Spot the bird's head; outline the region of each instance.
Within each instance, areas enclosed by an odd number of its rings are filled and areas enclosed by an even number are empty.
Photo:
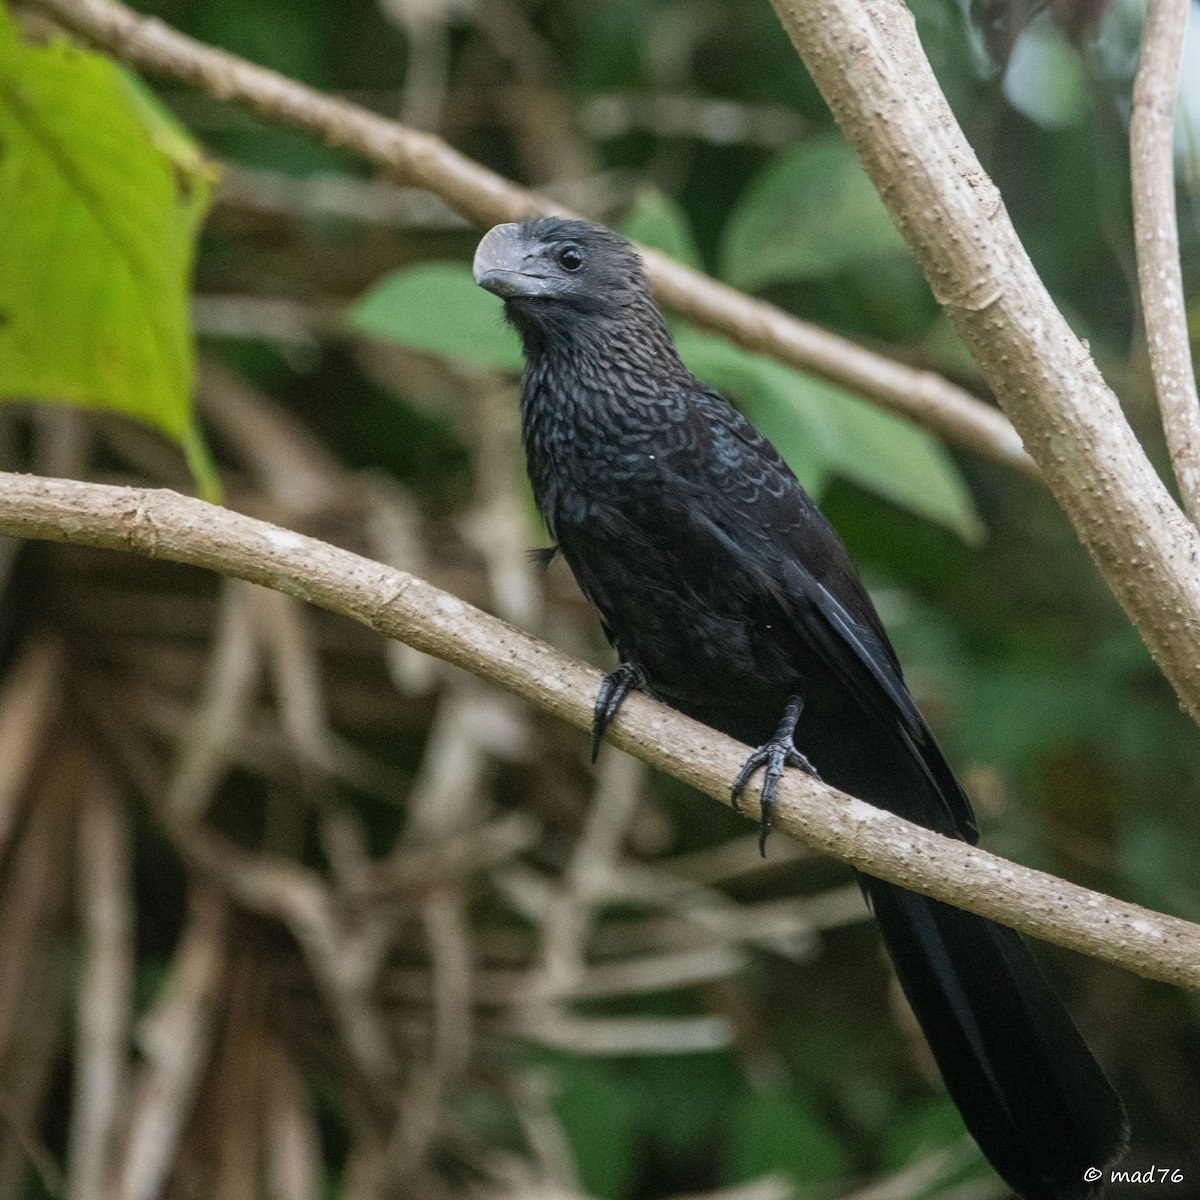
[[[484,236],[476,251],[473,268],[475,282],[505,300],[506,314],[526,338],[570,330],[578,332],[625,319],[632,310],[654,309],[639,256],[627,240],[605,227],[587,222],[552,217],[495,226]]]

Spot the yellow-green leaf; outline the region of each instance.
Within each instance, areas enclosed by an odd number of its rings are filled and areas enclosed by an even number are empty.
[[[36,398],[119,412],[153,425],[187,447],[193,466],[205,467],[190,411],[194,364],[188,313],[188,290],[197,233],[209,203],[212,175],[194,144],[145,90],[108,59],[59,40],[44,46],[24,45],[0,3],[0,399]]]

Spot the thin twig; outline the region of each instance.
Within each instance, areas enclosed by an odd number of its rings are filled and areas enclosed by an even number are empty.
[[[588,934],[596,906],[621,854],[624,838],[642,794],[645,772],[644,765],[618,752],[608,751],[601,764],[594,795],[582,835],[578,838],[573,855],[563,875],[562,886],[548,910],[541,929],[541,962],[530,990],[544,989],[546,995],[561,995],[580,981],[585,969]]]
[[[192,298],[190,315],[193,332],[199,337],[272,342],[287,351],[297,351],[297,361],[302,363],[304,354],[311,356],[319,349],[322,337],[341,331],[337,313],[313,303],[285,298],[235,294],[197,294]]]
[[[318,748],[330,755],[327,761],[315,760],[332,778],[392,806],[397,804],[410,785],[410,773],[373,755],[345,737],[331,733],[326,747]],[[244,767],[275,781],[294,784],[297,772],[291,744],[272,714],[259,705],[247,718],[227,751],[229,765]],[[120,707],[146,731],[173,744],[183,744],[194,724],[193,713],[181,700],[155,686],[149,672],[137,674],[137,681],[118,689]],[[140,655],[134,654],[125,659],[137,667]],[[310,746],[304,761],[314,763],[314,752]],[[180,682],[177,674],[171,682]]]
[[[542,979],[542,970],[536,959],[532,969],[478,971],[472,982],[472,996],[480,1007],[496,1008],[524,1006],[538,1000],[596,1000],[690,987],[732,976],[745,967],[746,957],[719,944],[693,949],[659,952],[591,966],[575,977],[551,983]],[[427,1004],[435,997],[428,970],[422,968],[390,971],[384,982],[385,993],[390,1000]]]
[[[62,1194],[62,1178],[55,1161],[40,1141],[39,1128],[55,1064],[62,1061],[65,1030],[62,1015],[68,996],[68,976],[61,968],[61,931],[69,884],[69,849],[77,803],[87,770],[87,752],[79,742],[60,731],[56,752],[42,768],[29,817],[15,846],[9,851],[6,871],[0,877],[0,945],[3,949],[3,967],[0,971],[0,1050],[7,1121],[0,1120],[0,1196],[18,1195],[31,1161],[55,1198]]]
[[[459,879],[431,889],[422,900],[420,913],[430,960],[429,973],[433,1006],[431,1046],[426,1060],[413,1070],[389,1141],[388,1156],[389,1171],[401,1179],[423,1164],[450,1092],[469,1062],[475,1033],[472,1005],[476,953],[467,926],[465,894]],[[482,815],[488,764],[476,738],[477,712],[491,701],[473,678],[457,676],[442,695],[434,724],[427,738],[421,766],[408,800],[410,818],[404,846],[391,856],[393,862],[420,846],[435,846],[443,838],[469,831]]]
[[[319,541],[167,490],[143,490],[0,473],[0,533],[109,548],[188,563],[271,587],[359,621],[384,636],[398,638],[527,699],[582,729],[589,729],[599,673],[423,581]],[[830,788],[798,772],[789,772],[780,787],[775,828],[866,872],[1154,979],[1200,990],[1200,926],[1116,900],[946,838]],[[730,784],[745,759],[745,747],[642,695],[631,697],[612,727],[611,742],[633,755],[727,804]],[[746,801],[747,816],[757,817],[757,800]]]
[[[359,887],[348,898],[353,902],[409,901],[444,884],[464,879],[478,872],[484,872],[532,848],[538,840],[539,825],[524,812],[514,811],[468,828],[459,828],[429,843],[411,844],[401,847],[387,858],[373,862]]]
[[[198,1174],[221,1200],[261,1200],[260,1180],[264,1164],[264,1101],[267,1035],[263,1025],[262,992],[265,980],[251,957],[243,954],[234,960],[227,993],[227,1010],[219,1046],[188,1139],[176,1176],[181,1185]]]
[[[218,1014],[218,1000],[225,980],[227,956],[226,943],[227,905],[214,889],[202,888],[192,894],[188,924],[182,936],[172,972],[160,998],[142,1022],[141,1044],[145,1057],[136,1086],[123,1160],[117,1171],[113,1195],[116,1200],[151,1200],[159,1195],[170,1170],[205,1067],[213,1050]]]
[[[65,890],[76,801],[87,773],[87,760],[82,747],[63,730],[58,730],[58,746],[39,772],[28,821],[14,847],[7,853],[4,872],[0,877],[0,945],[3,949],[3,968],[0,972],[0,1063],[21,1043],[29,991],[43,973],[39,965],[47,961],[52,944],[51,931]]]
[[[328,765],[333,761],[332,736],[326,713],[327,708],[317,651],[309,624],[310,613],[291,598],[270,590],[254,589],[250,597],[250,615],[265,661],[266,671],[275,700],[279,723],[288,742],[293,762],[300,768],[302,788],[312,800],[321,797],[328,788]]]
[[[214,834],[176,824],[167,828],[178,848],[205,876],[220,885],[237,905],[285,923],[302,949],[345,1045],[364,1081],[372,1087],[373,1099],[383,1104],[395,1084],[399,1068],[384,1031],[369,1001],[385,941],[376,932],[386,923],[373,919],[360,928],[339,912],[338,898],[315,871],[276,857],[250,853]]]
[[[496,613],[509,622],[537,634],[542,617],[542,592],[528,554],[530,521],[522,487],[524,468],[515,397],[510,388],[495,386],[494,381],[469,383],[468,436],[472,448],[477,503],[459,522],[466,538],[484,558]]]
[[[128,1051],[133,1001],[134,957],[134,911],[129,822],[111,781],[98,765],[93,764],[88,788],[83,798],[78,831],[77,870],[80,883],[79,905],[86,955],[78,991],[75,1072],[68,1165],[69,1200],[102,1200],[116,1145],[116,1137],[126,1100]]]
[[[544,1071],[526,1070],[513,1079],[512,1093],[515,1110],[539,1177],[538,1185],[522,1188],[516,1195],[529,1194],[545,1196],[550,1200],[572,1200],[582,1196],[574,1154],[566,1132],[551,1106],[551,1083]]]
[[[13,831],[21,819],[30,779],[50,723],[57,711],[64,666],[62,649],[56,640],[38,639],[28,644],[7,671],[0,697],[0,857],[5,853]]]
[[[193,714],[188,731],[180,741],[179,751],[163,803],[173,819],[188,821],[201,817],[213,798],[231,759],[231,748],[245,722],[253,702],[261,668],[259,651],[251,624],[251,590],[244,583],[227,580],[223,582],[221,614],[216,637],[216,645],[202,697]]]
[[[689,1017],[660,1017],[635,1015],[611,1017],[592,1017],[570,1014],[556,1005],[538,1004],[516,1011],[496,1027],[504,1035],[589,1056],[667,1055],[700,1053],[727,1048],[733,1040],[733,1028],[724,1017],[713,1015]]]
[[[414,508],[408,495],[386,476],[347,472],[319,441],[301,429],[275,401],[223,364],[205,360],[201,365],[198,394],[202,410],[256,478],[261,489],[296,519],[336,507],[353,498],[366,507],[366,532],[373,556],[399,569],[423,574],[424,559]],[[390,643],[386,651],[390,673],[402,692],[427,691],[433,683],[432,661],[400,643]]]
[[[267,1193],[270,1200],[318,1200],[322,1192],[322,1157],[319,1130],[302,1082],[294,1064],[282,1044],[272,1039],[268,1047],[269,1070],[265,1088],[264,1111]]]
[[[278,218],[305,220],[336,218],[373,226],[444,231],[464,228],[465,221],[428,192],[400,187],[385,180],[364,179],[344,173],[317,171],[304,177],[231,163],[223,168],[215,202]]]
[[[1174,179],[1174,118],[1182,51],[1191,0],[1152,0],[1148,9],[1134,90],[1130,130],[1130,162],[1139,286],[1154,383],[1173,468],[1185,509],[1194,523],[1200,524],[1200,405],[1190,346],[1180,258]]]
[[[134,65],[180,78],[217,97],[233,101],[270,120],[296,128],[357,153],[405,182],[437,194],[454,209],[482,226],[565,210],[546,197],[528,192],[459,154],[440,139],[409,128],[189,38],[156,19],[142,17],[112,0],[25,0],[28,5],[49,14],[78,35]],[[1037,472],[1014,430],[1000,413],[938,375],[904,366],[756,300],[654,251],[643,251],[648,273],[659,300],[684,316],[748,348],[833,382],[911,419],[933,431],[1036,477]]]

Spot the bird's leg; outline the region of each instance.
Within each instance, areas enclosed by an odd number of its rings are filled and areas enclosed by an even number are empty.
[[[806,757],[797,750],[794,744],[795,729],[803,708],[803,699],[794,695],[789,701],[783,718],[773,738],[753,752],[746,761],[731,787],[731,802],[735,811],[740,811],[740,798],[754,772],[761,767],[765,768],[760,800],[760,852],[765,858],[765,843],[772,824],[774,801],[779,781],[786,766],[798,767],[814,778],[819,779],[819,774]]]
[[[623,662],[603,679],[595,702],[592,727],[592,762],[596,761],[599,749],[607,729],[630,691],[640,690],[645,685],[645,677],[640,667],[630,662]]]

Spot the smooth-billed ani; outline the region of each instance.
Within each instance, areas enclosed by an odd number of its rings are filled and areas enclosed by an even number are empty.
[[[800,765],[836,787],[943,834],[974,843],[979,832],[970,806],[909,694],[895,652],[840,540],[769,441],[684,367],[647,285],[639,258],[628,242],[603,227],[556,217],[492,228],[480,244],[473,264],[477,283],[504,298],[506,315],[522,337],[526,361],[521,398],[523,439],[536,501],[554,542],[597,611],[621,664],[605,681],[596,704],[595,745],[630,688],[644,688],[671,706],[757,749],[734,785],[734,801],[755,769],[764,768],[761,835],[769,829],[773,796],[785,765]],[[1119,1100],[1019,935],[1008,928],[869,876],[858,876],[902,985],[965,1123],[999,1174],[1026,1200],[1081,1200],[1101,1193],[1104,1168],[1126,1147],[1128,1125]]]

